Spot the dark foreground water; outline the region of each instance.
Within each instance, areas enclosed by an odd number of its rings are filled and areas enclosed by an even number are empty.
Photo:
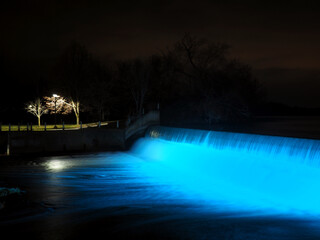
[[[232,163],[227,160],[235,158],[234,153],[203,152],[194,144],[168,141],[148,138],[138,142],[133,150],[126,153],[105,153],[88,155],[51,157],[23,160],[3,160],[1,164],[0,177],[0,186],[11,187],[18,187],[26,192],[20,196],[14,196],[6,199],[5,206],[0,212],[0,231],[3,236],[8,234],[7,240],[28,237],[36,239],[176,239],[256,240],[261,239],[269,240],[276,239],[320,239],[319,193],[311,193],[319,186],[317,182],[307,191],[300,184],[319,180],[311,174],[319,174],[314,165],[311,170],[307,167],[301,171],[307,171],[311,178],[303,182],[293,179],[303,177],[301,173],[284,170],[283,163],[279,169],[273,169],[273,164],[267,164],[266,159],[256,158],[263,163],[256,165],[250,161],[243,165],[252,170],[244,172],[240,169],[239,161],[232,167],[228,167],[232,172],[227,172],[225,166]],[[208,163],[208,157],[212,162],[216,158],[225,160],[223,164],[203,166],[203,162]],[[268,195],[257,195],[260,188],[270,186],[264,182],[270,182],[276,190],[260,189]],[[290,201],[284,200],[280,191],[289,188],[285,196],[298,199]],[[244,178],[244,182],[232,184],[223,181],[227,178],[236,181]],[[239,152],[235,155],[245,163],[246,156]],[[280,176],[287,171],[289,177],[282,182]],[[235,168],[243,172],[241,178],[235,173]],[[254,181],[262,172],[266,175]],[[209,170],[219,168],[220,173]],[[158,132],[150,132],[157,137]],[[245,189],[243,184],[251,189]],[[193,156],[196,151],[198,157]],[[306,198],[300,195],[306,194]]]

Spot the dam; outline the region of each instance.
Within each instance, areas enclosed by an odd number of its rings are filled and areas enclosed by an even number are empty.
[[[178,182],[182,188],[188,188],[188,193],[192,192],[204,200],[226,202],[232,203],[236,209],[246,211],[255,209],[259,211],[265,209],[269,212],[285,212],[295,214],[302,214],[306,213],[319,215],[320,211],[320,195],[317,190],[320,183],[320,141],[316,140],[235,133],[159,127],[152,127],[147,134],[148,138],[142,140],[137,145],[137,150],[144,158],[152,160],[160,165],[165,165],[166,171],[155,171],[155,176],[158,172],[161,178],[172,179],[173,182]]]
[[[0,217],[0,229],[5,233],[20,236],[50,236],[57,239],[71,239],[104,235],[112,239],[132,238],[137,239],[308,239],[320,239],[319,227],[320,197],[318,189],[320,181],[319,154],[320,141],[308,139],[221,132],[153,126],[145,130],[145,136],[138,139],[129,151],[113,152],[104,152],[87,154],[43,157],[2,161],[0,170],[1,184],[5,186],[16,187],[26,192],[20,197],[19,205],[7,203]]]

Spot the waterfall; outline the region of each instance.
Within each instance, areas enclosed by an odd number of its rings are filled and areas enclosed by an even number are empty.
[[[320,214],[320,170],[319,165],[320,141],[316,140],[270,136],[225,132],[172,128],[159,126],[150,128],[146,133],[146,137],[137,142],[131,151],[147,162],[142,169],[143,173],[149,175],[154,181],[165,182],[179,189],[191,198],[200,201],[205,201],[213,205],[223,203],[224,207],[245,211],[265,211],[300,214]]]
[[[173,142],[185,143],[209,147],[218,150],[229,150],[248,153],[273,157],[279,157],[292,160],[297,160],[312,165],[319,165],[320,151],[320,140],[305,139],[285,137],[271,136],[252,134],[247,134],[226,132],[208,131],[202,130],[184,129],[164,127],[158,127],[160,126],[150,128],[146,135],[148,137],[161,139]]]

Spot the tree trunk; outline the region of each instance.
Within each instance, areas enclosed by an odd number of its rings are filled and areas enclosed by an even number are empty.
[[[80,116],[80,102],[78,101],[74,102],[76,101],[71,100],[71,104],[76,117],[76,124],[79,125],[80,123],[80,119],[79,114]]]
[[[77,120],[77,125],[81,124],[80,123],[80,115],[79,117],[80,113],[80,103],[78,100],[76,103],[76,114],[77,112],[76,116]]]
[[[76,124],[79,125],[80,124],[79,115],[77,113],[76,118]]]
[[[105,119],[105,112],[102,108],[101,115],[101,121],[104,121]]]
[[[41,125],[41,123],[40,118],[42,117],[38,116],[38,125],[40,128]]]

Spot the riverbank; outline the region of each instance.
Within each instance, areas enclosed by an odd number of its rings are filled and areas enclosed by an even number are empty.
[[[80,153],[104,151],[127,150],[135,139],[144,135],[144,133],[149,126],[160,124],[160,116],[159,111],[151,111],[141,117],[126,128],[106,128],[102,127],[86,128],[75,130],[39,131],[24,131],[0,132],[0,155],[20,156],[33,155],[39,156],[54,155],[63,155],[75,153]]]

